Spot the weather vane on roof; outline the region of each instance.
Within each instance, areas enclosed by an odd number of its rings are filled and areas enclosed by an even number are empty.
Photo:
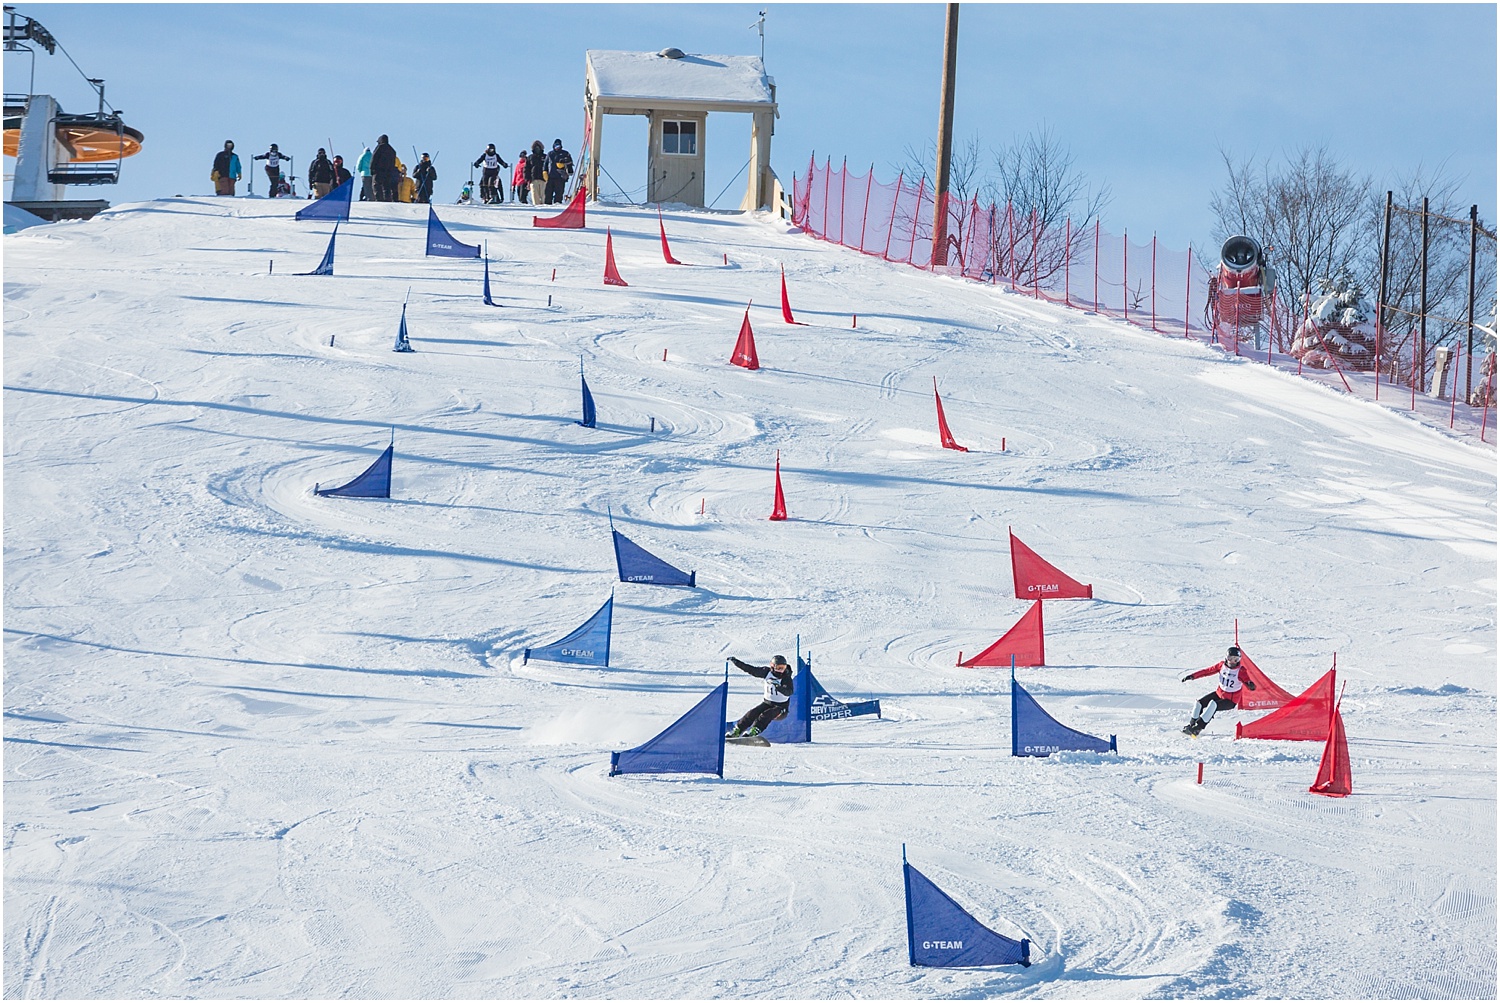
[[[758,21],[747,27],[758,29],[760,40],[760,56],[763,64],[764,62],[764,46],[766,10],[763,9],[758,11],[759,18]]]

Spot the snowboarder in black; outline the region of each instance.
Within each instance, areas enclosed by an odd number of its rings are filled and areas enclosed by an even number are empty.
[[[1212,719],[1216,712],[1237,707],[1244,687],[1255,690],[1257,686],[1252,679],[1240,679],[1241,652],[1237,646],[1229,646],[1225,660],[1207,668],[1186,674],[1181,678],[1183,682],[1217,673],[1218,683],[1216,690],[1202,697],[1195,705],[1191,721],[1182,729],[1185,734],[1196,738]]]
[[[435,167],[427,153],[423,153],[420,161],[414,169],[412,176],[417,183],[417,190],[415,198],[416,203],[430,203],[432,193],[437,174]]]
[[[333,164],[328,158],[324,148],[319,148],[316,156],[311,162],[307,170],[307,183],[312,186],[314,196],[320,198],[327,195],[332,189],[335,182],[336,173]]]
[[[563,195],[566,184],[574,171],[574,165],[571,156],[564,148],[561,139],[555,139],[546,166],[546,204],[559,204],[564,201]]]
[[[397,187],[400,181],[400,176],[396,166],[397,160],[396,155],[387,135],[381,134],[372,153],[370,168],[374,181],[374,192],[376,201],[393,202],[397,200]]]
[[[499,174],[501,168],[509,169],[511,165],[506,162],[499,156],[494,143],[490,143],[478,159],[473,163],[473,167],[482,167],[480,187],[481,199],[486,204],[504,203],[504,183]]]
[[[786,716],[793,691],[793,677],[790,667],[783,655],[775,655],[770,666],[755,666],[733,657],[729,660],[739,669],[764,680],[763,700],[739,719],[726,737],[733,738],[758,736],[773,721]]]
[[[265,169],[269,182],[269,197],[277,197],[281,181],[280,161],[286,156],[279,151],[277,144],[271,143],[267,153],[253,156],[252,160],[263,160],[267,161]]]

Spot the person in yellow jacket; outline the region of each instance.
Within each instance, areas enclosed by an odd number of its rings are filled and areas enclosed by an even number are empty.
[[[414,179],[408,176],[406,167],[397,159],[396,164],[400,179],[397,186],[397,201],[405,203],[414,202],[417,189],[417,185]]]

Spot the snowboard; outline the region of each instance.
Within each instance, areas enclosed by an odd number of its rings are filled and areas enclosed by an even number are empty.
[[[766,747],[769,747],[771,743],[762,737],[758,736],[741,736],[732,738],[725,737],[726,743],[731,744]]]

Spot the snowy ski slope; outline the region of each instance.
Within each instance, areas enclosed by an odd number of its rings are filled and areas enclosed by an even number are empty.
[[[359,204],[339,233],[334,277],[311,277],[331,226],[293,222],[289,203],[179,197],[5,236],[4,980],[7,997],[1335,997],[1496,997],[1496,476],[1494,451],[1206,347],[861,256],[808,239],[769,217],[667,211],[675,268],[662,262],[655,209],[592,207],[583,232],[532,230],[530,207],[438,207],[456,238],[488,244],[499,310],[480,303],[480,263],[423,257],[426,207]],[[610,751],[639,745],[722,680],[726,656],[792,655],[798,639],[831,694],[882,701],[885,716],[816,725],[812,746],[727,749],[724,776],[607,777]],[[1296,694],[1338,661],[1356,794],[1340,801],[1310,795],[1320,744],[1233,740],[1233,712],[1193,742],[1178,731],[1209,682],[1177,679],[1222,657],[1238,618],[1241,643],[1278,683]],[[1006,527],[1098,597],[1046,606],[1048,667],[1019,670],[1024,686],[1065,725],[1119,738],[1119,754],[1011,758],[1008,673],[954,665],[992,642],[1028,608],[1012,596]],[[913,863],[997,932],[1033,940],[1033,968],[947,971],[908,968],[900,866],[903,842]],[[612,669],[519,662],[522,647],[556,641],[616,591]],[[699,578],[694,590],[617,583],[605,508],[632,540]],[[355,476],[395,433],[392,500],[316,499],[310,489]],[[748,301],[763,370],[726,364]],[[965,455],[938,448],[931,379],[936,379]],[[599,410],[597,430],[578,426],[580,355]],[[768,522],[777,449],[792,519]],[[759,681],[733,673],[731,714],[758,700]],[[606,224],[627,289],[602,285]],[[413,355],[390,352],[407,289]],[[777,293],[783,267],[800,327],[782,324]]]

